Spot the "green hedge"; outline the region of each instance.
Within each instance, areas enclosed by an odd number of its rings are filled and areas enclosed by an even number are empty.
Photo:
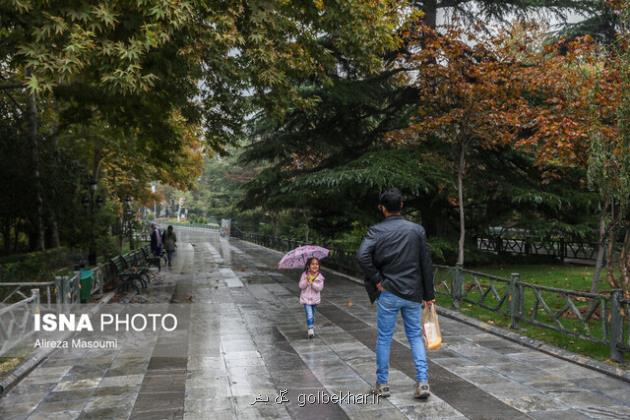
[[[51,280],[55,272],[70,267],[73,254],[69,249],[62,247],[56,249],[10,256],[0,259],[0,282],[18,282],[47,281]]]

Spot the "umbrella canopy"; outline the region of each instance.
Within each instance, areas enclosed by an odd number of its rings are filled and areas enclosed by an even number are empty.
[[[309,258],[314,257],[318,258],[320,260],[328,256],[329,250],[320,246],[312,245],[306,245],[297,248],[284,255],[278,264],[278,268],[284,269],[299,268],[303,268]]]

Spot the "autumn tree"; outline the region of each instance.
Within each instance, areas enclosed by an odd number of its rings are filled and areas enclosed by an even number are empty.
[[[626,235],[617,253],[617,238],[627,230],[630,173],[629,148],[627,137],[627,103],[628,63],[627,42],[621,33],[614,46],[603,47],[593,42],[592,38],[586,37],[560,41],[536,50],[527,49],[521,41],[519,48],[524,65],[519,68],[519,77],[523,82],[523,95],[528,102],[516,147],[533,155],[538,166],[544,169],[546,179],[559,178],[568,167],[584,172],[581,182],[599,195],[599,221],[598,225],[599,243],[591,291],[596,292],[604,259],[607,263],[607,280],[610,287],[623,289],[628,295],[628,270],[627,255],[630,244]],[[616,278],[615,271],[618,262],[621,278]]]
[[[50,207],[45,209],[41,175],[42,169],[40,154],[42,147],[49,149],[56,147],[57,137],[74,125],[89,121],[95,113],[106,121],[105,126],[121,126],[126,119],[127,125],[142,130],[144,137],[159,141],[175,134],[162,117],[163,112],[185,104],[194,81],[188,81],[188,90],[179,82],[185,79],[165,78],[160,70],[146,65],[160,56],[165,61],[176,31],[189,21],[191,3],[181,2],[156,7],[123,5],[116,3],[96,5],[86,2],[75,3],[26,1],[14,3],[2,3],[0,9],[3,40],[0,52],[3,61],[1,90],[11,98],[17,112],[28,124],[25,133],[30,143],[36,216],[37,249],[44,249],[44,218]],[[168,90],[181,92],[178,103],[173,95],[168,106],[165,99],[160,100]]]
[[[520,122],[519,117],[525,104],[520,95],[520,88],[513,78],[515,64],[509,55],[505,55],[497,41],[486,43],[467,34],[452,30],[445,34],[438,34],[430,28],[424,26],[416,39],[423,45],[412,58],[420,73],[415,82],[420,98],[420,105],[409,127],[402,132],[401,141],[406,143],[436,138],[451,145],[452,151],[456,157],[457,201],[459,212],[459,235],[457,264],[463,265],[466,232],[465,223],[465,199],[464,186],[466,174],[467,156],[471,149],[491,150],[506,145],[513,141]]]
[[[92,175],[108,173],[96,170],[106,154],[100,152],[114,145],[113,139],[124,139],[119,147],[131,146],[125,150],[108,149],[123,162],[145,162],[141,166],[154,166],[158,170],[145,172],[165,182],[189,186],[197,171],[172,170],[191,159],[180,126],[190,125],[198,129],[197,134],[203,137],[204,146],[194,148],[199,162],[201,152],[219,151],[241,135],[245,117],[263,111],[281,119],[289,108],[304,108],[316,103],[317,98],[304,99],[299,93],[302,86],[295,82],[303,78],[329,84],[340,62],[346,63],[346,71],[369,71],[379,64],[373,58],[396,41],[391,29],[397,19],[399,2],[347,1],[288,3],[280,1],[264,1],[211,3],[191,0],[157,4],[119,2],[97,5],[87,2],[5,2],[0,5],[1,55],[3,63],[0,86],[3,95],[9,96],[20,120],[27,121],[29,129],[21,131],[30,140],[33,165],[34,202],[38,203],[35,223],[40,249],[44,247],[45,214],[52,206],[45,204],[39,167],[42,163],[40,148],[54,148],[60,135],[67,144],[74,135],[77,145],[87,140],[96,143],[89,147],[77,147],[89,154],[81,156]],[[178,115],[180,122],[174,124],[173,115]],[[179,180],[169,175],[177,171]],[[135,151],[135,158],[125,152]]]

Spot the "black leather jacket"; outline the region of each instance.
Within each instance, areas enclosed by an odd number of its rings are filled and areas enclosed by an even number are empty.
[[[390,216],[380,223],[370,227],[357,253],[358,261],[365,275],[365,286],[372,304],[380,294],[375,285],[380,281],[383,288],[404,299],[420,302],[434,299],[433,268],[430,253],[427,246],[425,231],[422,226],[406,220],[401,216]]]

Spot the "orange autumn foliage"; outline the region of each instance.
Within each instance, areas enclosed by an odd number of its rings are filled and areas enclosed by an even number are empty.
[[[620,78],[617,70],[589,36],[568,41],[562,40],[545,46],[542,41],[542,33],[533,25],[523,24],[497,38],[479,39],[473,35],[452,29],[440,35],[430,28],[424,27],[416,34],[417,51],[411,59],[418,73],[414,83],[420,93],[420,107],[409,128],[389,134],[388,139],[401,143],[412,142],[433,136],[455,144],[464,142],[480,149],[511,146],[533,155],[538,165],[546,169],[551,177],[555,167],[587,167],[590,141],[594,128],[612,143],[618,136],[615,114],[620,102]]]

